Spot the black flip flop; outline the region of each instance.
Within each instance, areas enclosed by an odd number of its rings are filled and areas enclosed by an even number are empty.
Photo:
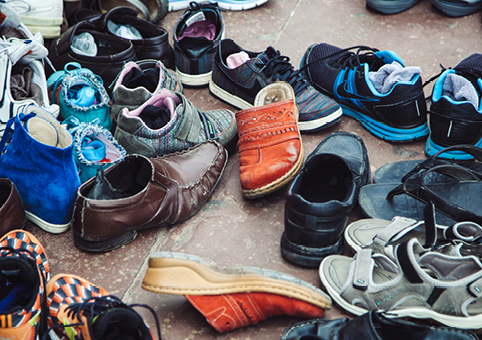
[[[482,178],[482,149],[471,145],[456,145],[445,148],[425,160],[412,160],[389,163],[376,170],[373,176],[373,183],[399,183],[405,181],[407,178],[420,171],[426,170],[439,165],[451,165],[455,164],[466,168],[475,173],[478,177]],[[438,156],[448,151],[458,151],[467,153],[473,156],[476,161],[461,161],[438,158]],[[451,182],[453,181],[450,177],[441,176],[436,173],[432,173],[433,178],[430,181],[447,182]]]
[[[438,223],[442,225],[451,225],[456,222],[469,221],[482,224],[482,179],[466,168],[456,165],[437,165],[425,171],[421,171],[409,177],[402,183],[386,183],[370,184],[361,188],[359,196],[359,203],[364,214],[371,218],[390,220],[396,216],[400,216],[420,220],[424,219],[424,209],[427,203],[434,203],[436,211],[435,216]],[[438,176],[448,177],[453,180],[449,183],[441,183],[433,180],[435,172]]]

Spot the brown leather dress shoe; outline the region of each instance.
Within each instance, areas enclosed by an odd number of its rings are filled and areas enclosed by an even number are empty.
[[[18,229],[23,229],[26,222],[26,214],[22,200],[14,184],[8,179],[2,178],[0,181],[0,237],[13,230]]]
[[[257,198],[268,194],[281,188],[297,175],[303,163],[303,147],[298,126],[298,111],[295,101],[295,95],[290,84],[282,82],[276,82],[265,87],[257,94],[253,108],[237,111],[236,117],[239,139],[238,143],[239,149],[240,179],[243,196],[247,198]]]
[[[56,70],[63,70],[65,64],[69,62],[78,62],[83,68],[87,68],[103,79],[104,85],[107,89],[127,61],[138,61],[133,44],[128,40],[109,34],[97,32],[94,23],[89,21],[82,21],[67,30],[57,39],[52,42],[49,48],[49,58]],[[93,37],[97,46],[97,54],[93,56],[84,55],[74,52],[71,48],[74,36],[80,35],[80,34],[86,32],[90,33]],[[49,66],[44,69],[48,78],[53,72]]]
[[[206,141],[184,151],[168,154],[162,157],[149,158],[139,155],[128,155],[123,161],[108,168],[105,172],[105,176],[99,171],[97,176],[86,182],[79,188],[74,208],[72,227],[75,245],[81,250],[95,252],[103,252],[115,249],[134,240],[137,234],[137,230],[155,227],[169,226],[187,219],[196,213],[209,198],[222,175],[228,159],[227,151],[217,141]]]

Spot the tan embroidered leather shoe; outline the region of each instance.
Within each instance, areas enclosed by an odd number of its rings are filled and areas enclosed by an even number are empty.
[[[128,155],[123,161],[108,168],[104,174],[99,170],[97,176],[84,183],[78,190],[73,215],[73,232],[75,245],[81,250],[95,252],[103,252],[115,249],[134,240],[138,230],[154,227],[168,226],[185,220],[195,214],[210,197],[222,175],[227,162],[227,150],[216,141],[206,141],[186,150],[159,157],[148,158],[140,155]]]
[[[239,149],[240,178],[243,195],[247,198],[255,198],[266,195],[281,188],[297,175],[303,163],[303,147],[298,127],[298,111],[295,101],[295,94],[290,84],[282,82],[276,82],[265,87],[257,94],[253,108],[237,111],[236,117],[239,139],[238,143]]]

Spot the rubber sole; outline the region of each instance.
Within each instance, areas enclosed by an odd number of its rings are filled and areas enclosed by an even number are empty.
[[[474,157],[467,153],[460,151],[451,151],[440,154],[438,157],[439,158],[454,160],[473,160]],[[430,136],[429,137],[425,145],[425,153],[427,156],[431,156],[440,151],[447,148],[434,143]],[[475,144],[476,147],[482,147],[482,139]]]
[[[409,129],[405,129],[395,128],[374,120],[373,119],[342,104],[339,104],[342,106],[344,115],[351,117],[360,122],[363,127],[376,137],[384,140],[388,142],[399,143],[416,141],[424,138],[429,135],[429,129],[426,123],[417,127]]]
[[[209,88],[210,92],[214,94],[217,97],[231,105],[236,107],[239,109],[248,109],[253,107],[253,104],[250,103],[238,97],[233,95],[220,87],[217,85],[211,80],[209,82]]]
[[[183,85],[194,86],[203,86],[208,85],[211,79],[211,77],[212,71],[204,74],[194,75],[187,74],[180,71],[176,68],[176,72],[178,79]]]
[[[177,253],[160,252],[151,256],[148,262],[148,268],[142,282],[142,289],[149,291],[159,293],[179,295],[216,295],[249,292],[262,292],[276,294],[301,300],[323,308],[331,308],[331,300],[324,292],[312,285],[290,275],[267,269],[253,268],[249,267],[223,268],[212,266],[196,256]]]
[[[372,9],[381,13],[391,15],[389,14],[394,14],[402,12],[412,7],[417,4],[420,0],[411,1],[403,0],[389,0],[385,1],[381,0],[366,0],[366,7]]]
[[[451,2],[440,0],[431,0],[432,5],[437,8],[445,14],[451,17],[457,17],[466,16],[482,10],[482,0],[475,3],[464,2],[462,1],[458,4]]]
[[[281,248],[281,253],[284,258],[290,262],[303,266],[311,268],[318,268],[323,259],[328,256],[342,254],[344,250],[344,243],[343,238],[340,238],[336,244],[320,248],[311,248],[301,245],[296,244],[288,240],[285,231],[282,235],[280,244]]]
[[[71,224],[70,222],[66,224],[53,224],[45,221],[39,217],[30,212],[26,211],[26,216],[28,220],[29,220],[40,228],[47,232],[54,234],[58,234],[66,232],[70,228]]]

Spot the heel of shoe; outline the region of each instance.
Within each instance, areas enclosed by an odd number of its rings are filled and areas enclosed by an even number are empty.
[[[88,252],[106,252],[111,251],[131,242],[136,238],[137,234],[138,233],[134,230],[130,231],[127,231],[116,236],[108,239],[98,240],[90,240],[82,237],[74,232],[73,237],[75,245],[80,250]]]

